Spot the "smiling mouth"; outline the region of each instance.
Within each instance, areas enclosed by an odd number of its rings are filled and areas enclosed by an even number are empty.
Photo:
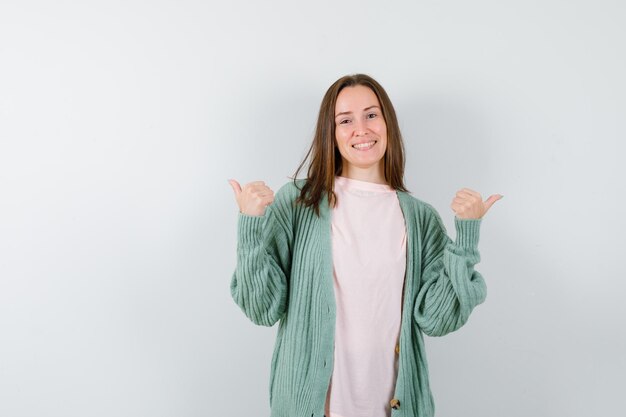
[[[357,150],[363,151],[371,149],[377,142],[378,141],[374,140],[369,142],[358,144],[352,145],[353,148]]]

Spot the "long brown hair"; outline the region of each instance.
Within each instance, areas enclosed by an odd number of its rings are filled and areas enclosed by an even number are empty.
[[[338,95],[345,88],[359,85],[368,87],[375,93],[381,106],[381,111],[387,127],[387,146],[384,157],[384,172],[387,183],[395,190],[408,191],[403,182],[405,161],[404,146],[395,111],[391,102],[386,92],[380,84],[370,76],[363,74],[345,75],[329,87],[322,100],[317,121],[316,129],[312,143],[306,155],[293,175],[295,185],[297,176],[304,166],[307,160],[310,159],[307,178],[295,203],[314,208],[315,213],[319,216],[319,207],[323,194],[327,194],[329,206],[335,207],[337,199],[334,191],[334,176],[342,173],[342,159],[339,150],[335,145],[336,141],[335,132],[335,108]]]

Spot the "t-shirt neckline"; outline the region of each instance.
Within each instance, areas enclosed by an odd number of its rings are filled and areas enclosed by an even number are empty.
[[[386,184],[381,184],[360,180],[355,179],[341,176],[335,176],[335,182],[340,185],[352,189],[372,191],[387,192],[391,192],[395,191],[393,188]]]

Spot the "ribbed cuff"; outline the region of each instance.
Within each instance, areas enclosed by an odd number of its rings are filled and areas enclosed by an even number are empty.
[[[261,231],[265,220],[265,216],[254,216],[245,214],[240,212],[238,218],[238,241],[239,245],[244,246],[255,245],[259,243],[261,239]]]
[[[474,248],[478,247],[480,226],[482,218],[478,219],[462,219],[455,216],[456,240],[456,244],[462,247],[467,248]]]

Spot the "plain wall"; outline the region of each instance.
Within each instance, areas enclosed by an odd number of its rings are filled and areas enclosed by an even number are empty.
[[[482,220],[479,271],[485,276],[489,294],[462,329],[443,338],[426,338],[431,378],[438,416],[622,416],[626,368],[624,240],[626,105],[626,54],[624,49],[626,6],[620,1],[314,1],[1,1],[0,6],[0,417],[52,416],[269,416],[269,370],[276,329],[253,326],[230,298],[229,284],[235,267],[237,206],[227,179],[266,181],[275,191],[290,179],[310,144],[320,101],[328,86],[345,73],[365,72],[385,86],[396,108],[407,147],[406,183],[413,195],[436,206],[454,239],[453,214],[449,205],[457,190],[468,186],[484,195],[504,194]]]

